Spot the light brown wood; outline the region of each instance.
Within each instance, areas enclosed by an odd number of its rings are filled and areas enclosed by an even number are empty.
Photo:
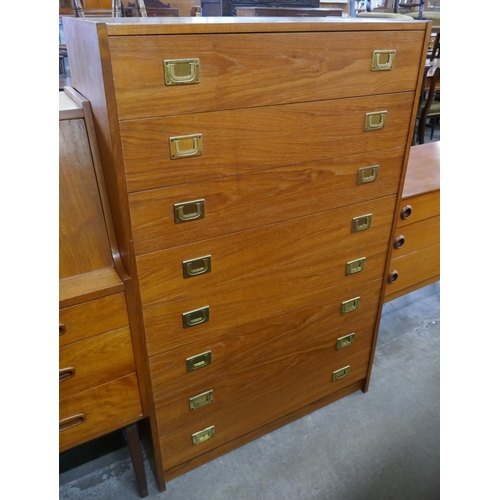
[[[299,369],[290,370],[288,379],[277,388],[266,392],[263,387],[250,404],[244,399],[236,401],[227,410],[205,418],[201,416],[197,423],[161,438],[161,443],[164,469],[167,470],[240,436],[287,414],[305,405],[309,402],[317,400],[344,388],[366,377],[370,348],[355,354],[342,362],[350,365],[350,371],[347,377],[334,383],[332,381],[332,372],[344,366],[317,366],[311,371],[307,373]],[[197,446],[192,445],[192,434],[207,428],[215,425],[215,437]]]
[[[237,438],[189,460],[181,464],[166,471],[164,475],[165,481],[169,481],[174,478],[191,470],[205,463],[237,448],[272,431],[327,405],[332,403],[361,389],[364,381],[359,381],[343,389],[339,390],[328,396],[314,402],[267,424]]]
[[[387,286],[386,291],[387,296],[397,292],[403,289],[418,283],[440,275],[440,245],[436,244],[418,251],[393,259],[391,263],[391,271],[395,268],[398,272],[399,276],[396,282]]]
[[[85,123],[83,119],[59,121],[59,271],[59,277],[62,279],[112,266],[112,262],[109,244],[105,226],[93,167],[92,158],[87,138]],[[82,206],[87,207],[83,212]]]
[[[385,303],[389,302],[404,295],[408,294],[421,288],[427,286],[440,280],[440,275],[438,274],[428,279],[420,281],[409,286],[397,292],[385,295],[384,302]]]
[[[96,335],[117,329],[128,325],[129,321],[127,311],[124,293],[118,293],[98,299],[86,302],[70,307],[60,309],[59,314],[59,322],[65,325],[65,333],[59,337],[59,342],[60,346],[86,339]]]
[[[337,158],[311,163],[305,163],[236,176],[230,176],[195,184],[188,184],[132,193],[129,198],[136,254],[140,255],[154,251],[269,224],[372,199],[385,194],[397,194],[403,163],[404,148],[400,147],[370,153]],[[173,205],[194,198],[204,198],[206,207],[204,219],[183,224],[175,224]],[[379,175],[376,181],[368,184],[357,184],[358,169],[375,164],[379,165]]]
[[[440,141],[413,146],[411,149],[405,180],[402,198],[405,199],[420,195],[438,191],[440,190]]]
[[[392,260],[393,260],[405,254],[411,253],[440,242],[440,216],[436,216],[426,219],[425,219],[418,223],[411,224],[404,226],[396,236],[403,236],[404,240],[404,245],[397,249],[393,248],[392,253]]]
[[[83,414],[86,419],[81,424],[60,432],[59,437],[59,452],[64,451],[102,435],[139,420],[142,416],[141,406],[136,375],[133,374],[60,401],[59,410],[59,417],[60,421],[68,418],[74,415]]]
[[[214,111],[309,101],[312,91],[316,100],[408,91],[413,90],[418,70],[414,63],[419,56],[424,33],[418,32],[382,33],[323,33],[319,39],[316,33],[265,33],[258,35],[207,35],[201,45],[198,36],[138,37],[114,37],[110,39],[110,48],[116,82],[115,87],[119,120],[125,120],[156,116],[163,116],[197,112]],[[179,58],[200,58],[200,84],[166,86],[163,68],[163,60]],[[386,49],[398,46],[394,70],[389,72],[372,72],[371,68],[374,46]],[[269,47],[280,47],[270,52],[264,61],[261,54],[268,52]],[[349,49],[337,51],[339,44],[345,45]],[[320,52],[314,49],[318,43],[324,49]],[[131,65],[136,69],[130,73]]]
[[[415,196],[402,199],[399,205],[397,227],[401,229],[408,225],[440,214],[440,191],[434,191],[434,192],[426,193],[419,196]],[[402,219],[401,214],[403,210],[407,206],[411,206],[411,214],[407,219]]]
[[[103,384],[128,375],[135,372],[135,364],[129,330],[128,326],[120,329],[60,347],[59,352],[59,370],[69,367],[74,368],[74,376],[59,383],[59,398],[63,399]]]
[[[404,146],[414,98],[412,92],[387,95],[294,104],[281,107],[270,106],[250,109],[226,111],[122,122],[120,126],[128,192],[217,178],[225,175],[258,171],[290,164],[308,162],[313,158],[317,161],[357,153],[361,150],[371,152],[379,150],[384,142],[389,141],[392,146]],[[194,157],[174,160],[170,159],[169,138],[188,134],[203,134],[203,155]],[[366,113],[388,110],[385,128],[368,132],[364,131]],[[307,116],[308,126],[303,126]]]
[[[355,290],[361,297],[360,308],[349,315],[341,315],[338,305],[344,297],[337,296],[296,309],[292,314],[286,312],[271,318],[262,318],[237,329],[228,330],[223,336],[207,339],[151,359],[151,367],[159,421],[159,431],[163,435],[193,423],[202,415],[207,416],[229,407],[236,401],[243,400],[250,402],[263,388],[279,387],[290,375],[287,370],[306,372],[315,369],[315,364],[335,365],[343,363],[346,357],[371,346],[375,323],[375,313],[378,305],[381,280],[375,283]],[[187,374],[185,361],[187,357],[211,350],[212,364]],[[211,389],[215,392],[213,403],[193,411],[189,410],[189,398]],[[337,339],[354,332],[354,344],[340,350],[336,350]],[[321,329],[316,328],[316,324],[322,325]],[[228,379],[227,373],[233,374]]]

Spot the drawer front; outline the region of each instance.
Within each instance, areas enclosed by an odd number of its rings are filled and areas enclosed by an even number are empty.
[[[162,264],[171,267],[167,258],[153,268],[153,261],[141,261],[139,275],[142,282],[142,296],[148,308],[144,310],[145,332],[150,356],[215,335],[222,330],[239,327],[260,317],[268,317],[313,301],[328,297],[335,293],[348,294],[354,287],[383,277],[387,248],[390,238],[392,217],[395,197],[370,203],[373,210],[372,228],[351,235],[350,228],[351,216],[345,219],[347,223],[343,228],[335,229],[337,219],[333,213],[322,214],[294,221],[296,228],[285,232],[282,228],[265,227],[255,231],[251,238],[241,236],[234,241],[229,237],[220,238],[223,242],[227,238],[227,252],[238,251],[229,258],[214,258],[212,272],[191,279],[175,278],[175,268],[179,269],[182,261],[178,261],[171,273],[161,271]],[[210,308],[204,322],[185,328],[182,315],[205,307]],[[346,275],[347,263],[366,256],[365,268],[354,274]],[[349,206],[346,211],[356,215],[366,214],[369,210],[358,211]],[[332,220],[328,233],[324,230]],[[223,270],[216,272],[216,266]],[[248,243],[242,246],[241,241]]]
[[[251,401],[259,392],[279,386],[296,376],[298,366],[300,379],[301,370],[310,371],[323,364],[342,364],[345,359],[356,352],[369,348],[372,344],[381,284],[381,279],[366,289],[360,289],[360,308],[351,315],[341,315],[337,307],[338,297],[318,304],[311,304],[277,316],[256,321],[237,330],[228,332],[222,337],[193,345],[190,350],[175,350],[151,360],[152,377],[160,434],[164,434],[196,422],[200,417],[215,413],[242,400]],[[203,348],[211,350],[211,364],[205,368],[187,373],[184,360],[194,352],[202,352]],[[190,409],[190,399],[211,390],[213,401],[198,408]],[[339,338],[344,347],[338,349]],[[172,371],[171,367],[177,367],[179,373]]]
[[[103,333],[123,327],[128,326],[129,322],[124,293],[118,293],[74,306],[61,309],[59,313],[60,317],[60,346],[78,341]]]
[[[302,280],[301,289],[305,290],[309,287],[319,288],[325,279],[335,281],[335,287],[341,287],[340,282],[347,278],[347,287],[352,287],[358,279],[365,282],[381,277],[382,269],[368,264],[371,258],[387,251],[396,196],[389,196],[384,198],[257,228],[242,232],[144,255],[137,257],[137,269],[143,307],[147,309],[165,303],[185,300],[191,303],[205,293],[213,294],[218,286],[228,291],[233,287],[249,286],[254,283],[256,287],[276,286],[295,280]],[[352,232],[353,218],[371,214],[371,226],[363,231]],[[366,256],[365,268],[360,272],[346,276],[346,263]],[[183,262],[192,261],[195,271],[192,277],[186,278],[183,269]],[[266,294],[269,301],[274,294],[270,289]],[[202,262],[205,256],[210,262]]]
[[[233,174],[258,171],[286,165],[309,162],[312,158],[317,161],[356,154],[362,151],[370,153],[387,147],[406,146],[414,95],[411,91],[406,93],[305,103],[169,117],[127,121],[120,124],[124,162],[128,191],[132,192],[216,178]],[[384,112],[388,113],[368,118],[374,130],[364,131],[368,113]],[[185,136],[201,136],[182,140],[176,138]],[[381,116],[385,116],[385,125],[381,129],[383,122]]]
[[[363,154],[271,169],[255,173],[249,173],[201,182],[139,192],[130,194],[129,199],[136,254],[138,255],[244,230],[361,202],[397,193],[403,164],[404,147],[376,151],[370,154]],[[184,223],[176,223],[174,215],[174,205],[198,199],[204,199],[204,217]]]
[[[136,371],[129,327],[125,327],[112,332],[100,335],[81,341],[60,347],[59,354],[59,365],[60,373],[59,394],[60,400],[130,374]]]
[[[393,283],[387,284],[385,296],[387,296],[431,278],[439,276],[440,272],[440,245],[436,244],[391,260],[390,272],[397,271],[398,277]]]
[[[283,416],[363,379],[367,376],[369,360],[371,349],[366,349],[344,359],[342,363],[317,366],[312,370],[306,371],[297,366],[292,380],[287,380],[278,387],[268,391],[264,388],[249,403],[244,399],[235,403],[231,407],[209,416],[200,418],[198,422],[160,438],[164,471],[171,468]],[[197,445],[192,445],[192,435],[214,425],[214,436]],[[332,383],[333,372],[346,366],[350,367],[348,375]]]
[[[109,39],[119,120],[241,108],[308,101],[313,97],[318,100],[414,90],[418,72],[418,62],[421,57],[424,31],[362,32],[298,33],[225,34],[196,36],[190,35],[115,37]],[[374,50],[396,50],[392,70],[372,71]],[[385,54],[379,54],[379,66],[390,62]],[[165,74],[164,60],[168,60]]]
[[[396,235],[393,241],[392,258],[393,260],[405,255],[439,243],[440,241],[440,216],[436,216],[406,225],[398,231],[396,231]]]
[[[59,407],[60,429],[59,436],[59,448],[60,452],[115,430],[138,420],[142,417],[142,412],[136,375],[133,374],[66,399],[60,402]]]
[[[440,191],[433,192],[410,198],[402,199],[399,206],[397,227],[403,227],[418,221],[439,215],[440,213]]]

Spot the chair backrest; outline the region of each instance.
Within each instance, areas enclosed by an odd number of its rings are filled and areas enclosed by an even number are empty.
[[[83,7],[82,0],[72,0],[75,16],[80,18],[100,16],[101,17],[123,17],[126,15],[121,0],[108,0],[105,6],[110,8]],[[141,17],[146,17],[147,15],[146,9],[144,4],[144,0],[135,0],[134,4],[135,4],[137,11]]]
[[[424,80],[422,86],[421,98],[425,104],[424,105],[421,112],[421,116],[425,117],[427,116],[432,105],[435,100],[436,94],[439,90],[437,88],[440,82],[440,67],[426,66],[424,73]],[[428,76],[432,67],[433,71],[432,76]],[[426,88],[428,86],[425,83],[430,82],[427,90]]]

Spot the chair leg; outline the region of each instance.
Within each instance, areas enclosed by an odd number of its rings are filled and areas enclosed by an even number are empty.
[[[425,130],[426,118],[425,120],[422,116],[419,120],[419,144],[424,144],[425,140]]]
[[[137,424],[135,423],[124,428],[124,430],[130,454],[138,485],[139,493],[141,498],[148,496],[148,490],[146,477],[140,442]]]

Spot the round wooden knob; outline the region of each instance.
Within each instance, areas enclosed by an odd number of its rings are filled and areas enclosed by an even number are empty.
[[[401,248],[404,245],[405,241],[405,237],[402,235],[400,235],[396,237],[394,241],[394,248],[397,249]]]
[[[399,275],[397,270],[393,270],[395,271],[390,272],[388,278],[388,283],[391,284],[395,282],[398,279]]]
[[[407,205],[401,210],[401,214],[400,215],[402,220],[406,220],[407,219],[411,216],[412,212],[412,208],[411,205]]]

